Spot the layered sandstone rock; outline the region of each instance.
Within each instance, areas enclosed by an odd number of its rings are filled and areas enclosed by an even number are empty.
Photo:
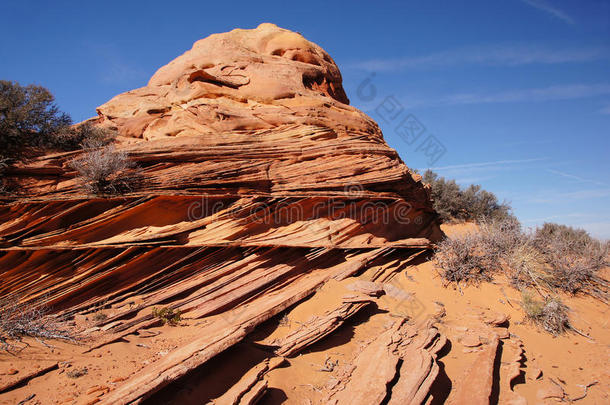
[[[118,146],[141,167],[145,180],[141,188],[125,195],[101,198],[83,194],[68,162],[81,152],[46,155],[10,172],[11,180],[20,186],[20,198],[7,198],[0,208],[0,295],[17,294],[22,301],[36,305],[45,302],[57,312],[79,322],[101,309],[112,308],[110,316],[88,325],[87,334],[92,341],[83,350],[85,355],[133,336],[145,336],[146,330],[160,324],[150,311],[155,306],[166,306],[182,311],[193,339],[135,369],[119,384],[107,381],[110,392],[102,397],[107,404],[141,402],[245,339],[266,321],[315,294],[328,283],[344,280],[374,269],[368,285],[341,291],[337,302],[320,310],[306,323],[268,344],[270,358],[259,364],[222,396],[209,397],[219,403],[254,403],[266,390],[264,374],[277,367],[281,360],[325,338],[389,288],[384,283],[439,240],[441,234],[427,189],[384,141],[378,126],[369,117],[349,104],[338,67],[324,50],[298,34],[264,23],[257,28],[213,35],[194,44],[193,48],[157,71],[146,86],[120,95],[99,107],[92,123],[119,131]],[[400,377],[395,390],[413,403],[424,401],[437,371],[435,356],[443,340],[434,327],[426,323],[420,332],[402,319],[367,349],[390,360],[388,372],[372,390],[383,400],[386,382],[394,378],[397,366],[415,371],[411,377]],[[357,375],[372,376],[363,356],[355,357]],[[331,389],[327,394],[341,403],[342,394]],[[363,402],[370,393],[362,390]]]

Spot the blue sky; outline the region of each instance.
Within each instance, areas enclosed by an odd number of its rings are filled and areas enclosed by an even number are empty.
[[[512,203],[515,213],[527,227],[550,221],[582,227],[597,236],[610,239],[610,1],[594,0],[412,1],[288,2],[276,1],[263,2],[141,1],[106,1],[102,2],[6,0],[1,5],[0,78],[44,85],[56,95],[59,106],[78,121],[95,115],[95,108],[120,92],[143,86],[157,69],[191,47],[193,42],[210,34],[237,28],[253,28],[265,21],[299,32],[326,49],[340,66],[351,102],[378,121],[388,142],[411,168],[430,168],[462,184],[477,183]],[[415,123],[421,127],[413,137],[405,136],[403,122]],[[438,153],[431,155],[424,145],[432,139]]]

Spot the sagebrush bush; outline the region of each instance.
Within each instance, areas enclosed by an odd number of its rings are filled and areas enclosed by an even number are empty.
[[[539,292],[546,291],[550,297],[560,291],[573,294],[583,292],[607,302],[607,290],[608,282],[597,275],[597,271],[607,265],[608,245],[590,237],[586,232],[557,224],[547,224],[533,233],[523,231],[518,221],[512,218],[502,221],[485,221],[479,224],[479,230],[441,241],[436,247],[435,260],[445,279],[450,282],[461,283],[489,281],[497,274],[504,274],[517,289],[534,288]],[[556,299],[539,302],[525,296],[523,306],[529,317],[548,331],[555,334],[560,333],[567,327],[567,307]]]
[[[483,239],[479,233],[469,233],[459,238],[447,238],[440,242],[437,246],[435,257],[437,265],[443,270],[443,276],[447,281],[459,283],[463,281],[468,282],[491,281],[493,273],[495,269],[495,264],[491,258],[487,253]]]
[[[605,294],[598,286],[603,281],[596,275],[597,271],[608,265],[608,243],[604,243],[592,238],[584,231],[556,224],[546,224],[533,234],[522,231],[520,224],[513,217],[502,221],[485,221],[480,224],[477,232],[441,241],[436,250],[436,261],[445,274],[448,281],[484,280],[497,271],[507,275],[517,288],[532,287],[559,290],[573,294],[583,290],[592,295],[601,296]]]
[[[438,265],[443,271],[445,279],[451,282],[470,281],[491,281],[494,273],[505,270],[511,262],[518,260],[512,254],[519,247],[526,243],[527,236],[522,233],[520,225],[515,219],[511,218],[503,221],[490,221],[482,222],[477,232],[470,232],[455,238],[446,238],[438,244],[435,253],[435,258]]]
[[[523,291],[522,298],[522,306],[527,318],[548,332],[556,336],[563,333],[570,328],[568,312],[569,308],[560,301],[557,297],[547,297],[544,301],[535,299],[532,294]]]
[[[430,184],[434,208],[444,222],[454,221],[477,220],[493,220],[500,221],[505,219],[514,218],[511,213],[511,209],[507,202],[500,203],[497,198],[493,193],[481,189],[480,185],[471,185],[463,190],[454,180],[447,180],[443,177],[440,177],[431,170],[427,170],[423,176],[423,182]]]
[[[590,289],[595,282],[597,271],[608,265],[608,257],[609,253],[608,244],[592,238],[586,231],[559,224],[545,223],[542,227],[537,229],[534,238],[534,245],[543,257],[548,266],[549,275],[547,281],[554,287],[573,294],[584,289]]]
[[[49,315],[48,307],[42,306],[37,306],[27,303],[20,303],[18,297],[10,297],[0,301],[0,343],[3,349],[8,350],[12,348],[11,341],[19,341],[24,337],[28,336],[40,339],[57,339],[73,341],[74,339],[71,332],[63,327],[57,319]]]
[[[111,144],[105,146],[87,150],[82,156],[74,159],[70,162],[70,166],[79,173],[78,181],[87,192],[98,195],[111,195],[122,194],[130,192],[137,188],[141,181],[141,175],[135,165],[129,158],[126,152],[117,150],[115,146]]]

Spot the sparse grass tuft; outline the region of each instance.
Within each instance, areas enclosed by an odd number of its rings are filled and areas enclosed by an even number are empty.
[[[182,319],[180,310],[175,310],[171,308],[167,307],[161,308],[156,308],[156,307],[152,309],[152,315],[161,320],[165,324],[172,326],[178,326]]]
[[[101,311],[98,311],[93,314],[92,318],[95,323],[104,321],[109,317]]]
[[[529,293],[523,291],[522,300],[522,306],[526,314],[527,318],[548,332],[556,336],[564,333],[570,328],[570,324],[568,314],[568,307],[561,302],[558,298],[548,297],[543,301],[537,300]]]

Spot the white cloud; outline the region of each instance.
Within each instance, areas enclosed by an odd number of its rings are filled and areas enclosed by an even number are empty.
[[[486,162],[481,162],[464,164],[434,167],[428,168],[431,170],[442,171],[446,170],[463,169],[485,168],[496,167],[503,167],[509,165],[534,162],[545,160],[549,158],[531,158],[533,159],[509,160],[501,160]]]
[[[576,180],[579,182],[583,182],[590,183],[603,186],[607,186],[607,184],[602,182],[600,182],[590,179],[575,175],[556,170],[552,169],[546,169],[548,173],[549,172],[558,175],[562,177],[574,180]]]
[[[590,189],[568,192],[544,193],[544,197],[535,197],[530,199],[529,201],[535,203],[551,203],[571,201],[575,200],[592,199],[597,199],[610,196],[610,188],[603,188],[599,189]]]
[[[532,64],[554,64],[565,63],[588,62],[610,58],[610,48],[606,46],[594,46],[558,49],[534,44],[502,44],[498,45],[491,45],[461,48],[433,53],[421,56],[398,58],[377,59],[367,60],[346,66],[369,71],[393,71],[405,69],[434,68],[461,65],[471,65],[516,66]]]
[[[544,0],[521,0],[525,3],[548,14],[565,22],[571,25],[575,24],[574,19],[565,12],[552,5],[548,1]]]
[[[451,105],[462,104],[505,103],[514,102],[535,102],[565,100],[593,97],[610,94],[610,84],[602,83],[604,84],[586,84],[556,85],[540,88],[536,88],[511,90],[493,93],[465,93],[449,95],[441,98],[438,103]]]

